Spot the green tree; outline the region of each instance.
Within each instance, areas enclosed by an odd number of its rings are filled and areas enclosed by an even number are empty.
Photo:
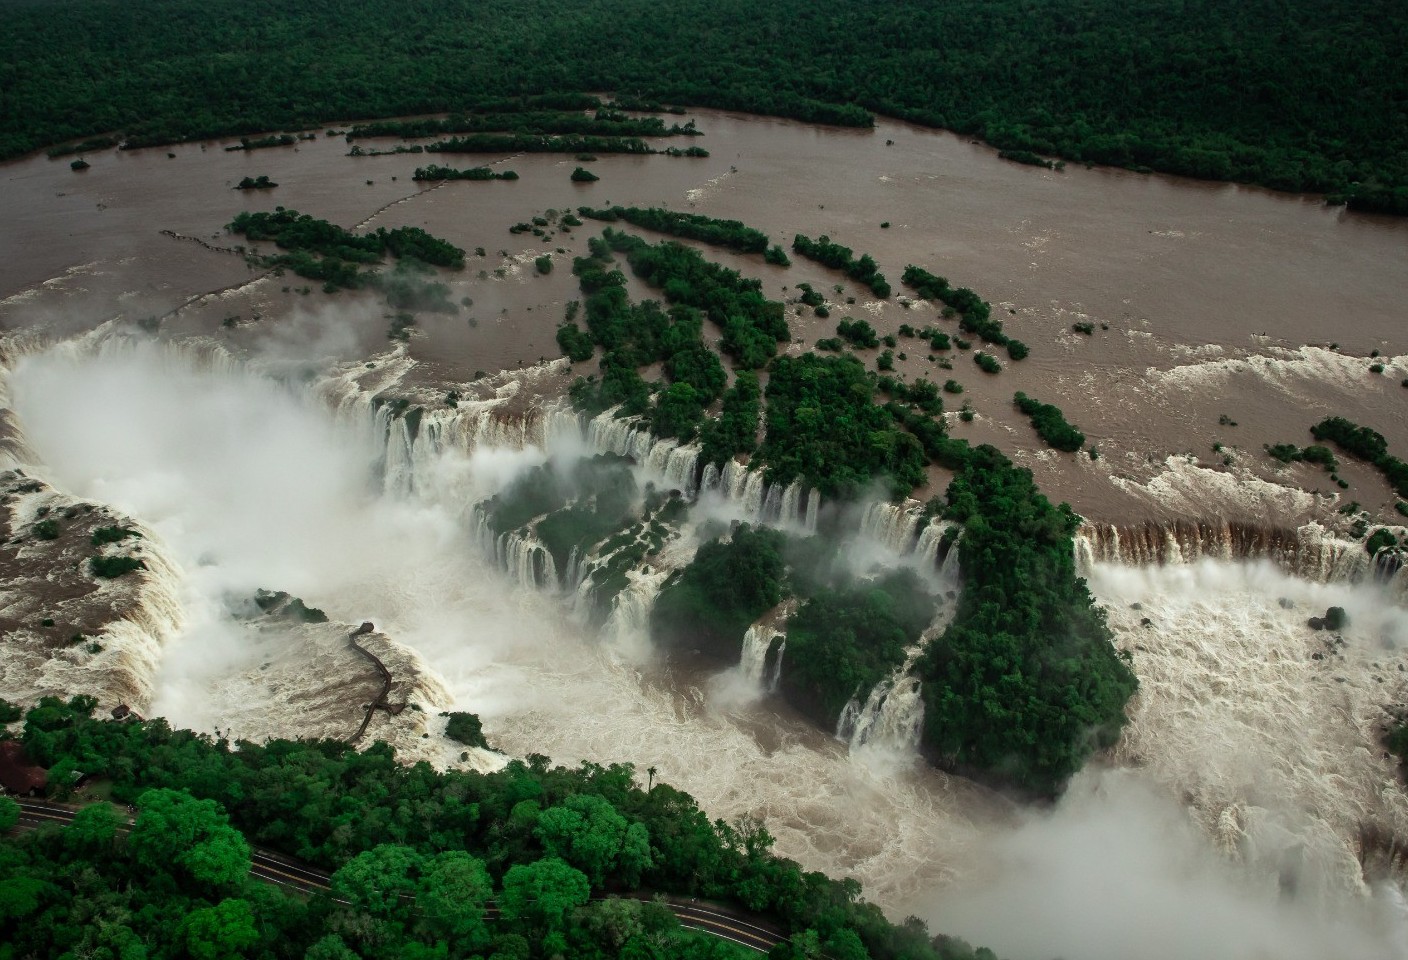
[[[358,910],[379,918],[386,918],[396,912],[402,896],[414,894],[417,886],[416,879],[424,863],[423,857],[412,848],[394,844],[380,844],[355,856],[333,874],[331,885],[334,895],[347,900]]]
[[[493,894],[492,882],[484,863],[466,852],[453,850],[440,853],[425,863],[417,886],[416,903],[426,927],[434,934],[471,950],[480,948],[489,941],[484,919],[484,906]]]
[[[590,885],[586,876],[558,857],[548,857],[529,864],[515,864],[505,874],[498,902],[502,916],[507,920],[536,930],[549,930],[561,928],[572,911],[590,900]]]
[[[63,835],[65,843],[75,850],[96,853],[110,848],[117,832],[121,819],[115,810],[108,804],[93,804],[78,811],[69,825],[64,828]]]
[[[21,811],[20,804],[8,797],[0,797],[0,833],[5,833],[12,829],[17,822]]]
[[[226,898],[213,907],[198,909],[187,915],[181,926],[183,940],[191,956],[197,960],[222,960],[243,956],[244,948],[254,945],[259,939],[254,915],[247,900]]]
[[[648,835],[640,824],[631,824],[606,800],[592,795],[576,795],[568,798],[560,805],[549,808],[539,816],[534,832],[549,853],[562,858],[585,873],[594,886],[602,886],[610,873],[620,872],[628,886],[638,882],[641,871],[651,864]]]
[[[229,825],[223,807],[211,800],[198,800],[183,790],[157,789],[147,791],[137,798],[138,818],[129,835],[128,847],[137,863],[151,870],[183,874],[203,884],[218,888],[235,885],[248,874],[251,860],[250,847],[242,834]]]

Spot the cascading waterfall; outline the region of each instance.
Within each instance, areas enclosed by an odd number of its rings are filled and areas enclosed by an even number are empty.
[[[761,621],[750,626],[744,636],[738,668],[744,678],[759,688],[770,692],[775,691],[780,680],[783,654],[785,650],[786,637],[775,625]],[[773,658],[769,669],[769,656]]]
[[[923,519],[923,505],[911,500],[899,505],[881,501],[870,504],[864,512],[861,523],[861,532],[901,556],[916,548],[917,531]]]
[[[942,633],[952,619],[954,606],[942,601],[935,618],[920,636],[917,642],[906,649],[904,660],[890,676],[879,681],[868,693],[863,704],[857,695],[847,703],[838,719],[835,735],[853,750],[868,746],[877,747],[906,755],[913,755],[919,745],[923,726],[924,710],[920,680],[911,674],[915,664],[929,644]]]
[[[1075,534],[1075,557],[1078,571],[1087,576],[1095,563],[1116,563],[1132,567],[1191,563],[1201,559],[1232,561],[1265,559],[1291,575],[1312,581],[1358,583],[1377,579],[1388,584],[1391,595],[1408,598],[1408,575],[1392,557],[1370,557],[1361,543],[1338,537],[1315,521],[1295,528],[1276,528],[1229,521],[1207,522],[1173,521],[1136,525],[1085,524]]]
[[[628,584],[614,598],[612,608],[602,628],[601,636],[612,649],[632,659],[641,659],[648,652],[649,623],[650,615],[661,588],[671,571],[662,567],[627,571]]]
[[[551,552],[536,538],[516,530],[496,534],[490,525],[488,514],[482,503],[473,507],[474,536],[486,555],[493,558],[494,562],[521,586],[532,589],[555,590],[562,586]]]

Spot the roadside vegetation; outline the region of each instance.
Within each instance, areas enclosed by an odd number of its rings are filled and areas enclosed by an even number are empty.
[[[757,821],[711,822],[690,796],[653,779],[642,789],[630,764],[557,767],[536,753],[490,774],[400,764],[384,742],[360,752],[338,741],[238,743],[169,727],[161,720],[119,722],[93,719],[94,699],[79,697],[67,702],[48,697],[27,714],[21,740],[30,759],[47,769],[55,793],[66,795],[78,772],[121,804],[135,804],[135,823],[128,829],[119,807],[100,802],[84,808],[72,825],[0,838],[0,936],[15,955],[280,960],[519,958],[560,955],[595,960],[625,956],[725,960],[753,956],[720,939],[687,932],[664,907],[610,896],[642,890],[709,899],[767,918],[787,940],[773,955],[795,960],[818,954],[857,960],[992,960],[992,954],[949,938],[932,938],[918,922],[892,926],[850,880],[834,881],[771,854],[772,839]],[[288,855],[332,874],[331,890],[302,895],[248,877],[254,846]],[[0,835],[15,824],[19,805],[0,797]],[[453,715],[458,734],[473,739],[469,715]]]

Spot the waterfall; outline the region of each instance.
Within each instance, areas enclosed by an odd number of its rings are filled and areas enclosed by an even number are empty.
[[[899,555],[904,555],[916,548],[916,538],[919,525],[923,518],[923,506],[915,501],[907,501],[902,505],[880,502],[870,504],[864,512],[861,523],[862,533]]]
[[[1384,551],[1372,559],[1359,541],[1341,538],[1314,521],[1291,529],[1228,521],[1203,522],[1182,520],[1131,525],[1086,524],[1076,532],[1074,546],[1077,569],[1086,575],[1095,563],[1117,563],[1129,566],[1155,566],[1190,563],[1206,558],[1228,561],[1267,559],[1285,572],[1311,581],[1359,583],[1376,579],[1389,584],[1390,592],[1399,598],[1408,595],[1408,581],[1393,551]]]
[[[780,678],[782,653],[785,646],[785,635],[771,625],[761,621],[750,626],[744,636],[738,668],[743,677],[758,687],[774,691]],[[772,669],[768,670],[768,658],[776,645],[777,650]]]
[[[636,661],[644,660],[650,653],[649,627],[650,617],[655,601],[664,582],[669,576],[670,570],[646,568],[627,570],[628,584],[614,598],[611,611],[603,625],[601,636],[614,651]]]
[[[919,679],[901,673],[881,681],[872,688],[863,706],[855,697],[848,702],[838,721],[835,737],[846,742],[852,750],[869,745],[881,746],[908,752],[918,748],[923,723],[924,709]]]
[[[537,538],[519,531],[508,531],[496,534],[489,522],[489,516],[482,503],[473,507],[474,536],[486,556],[491,557],[499,568],[507,573],[519,585],[527,588],[555,590],[562,586],[551,552]]]

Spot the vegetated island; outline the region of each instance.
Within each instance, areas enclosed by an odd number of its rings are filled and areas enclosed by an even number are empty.
[[[869,126],[875,112],[979,138],[1008,151],[1327,194],[1358,209],[1408,214],[1408,126],[1402,109],[1408,83],[1398,59],[1408,44],[1408,12],[1394,5],[1342,4],[1331,18],[1305,0],[1227,4],[1157,0],[1135,6],[1102,0],[1083,5],[964,0],[939,7],[913,0],[845,7],[821,19],[804,0],[759,5],[738,0],[682,0],[662,10],[608,0],[589,9],[545,7],[528,23],[502,0],[471,6],[461,0],[442,0],[414,10],[352,0],[334,12],[309,0],[292,0],[243,19],[191,0],[171,0],[158,16],[134,16],[131,8],[77,0],[62,18],[38,0],[6,0],[0,62],[10,65],[0,129],[0,158],[67,141],[115,136],[132,146],[318,126],[351,116],[389,117],[501,107],[527,94],[563,96],[565,91],[620,90],[637,99],[781,115],[811,122]],[[582,37],[611,37],[611,43],[583,43]]]
[[[991,952],[949,937],[931,937],[917,920],[895,927],[862,898],[855,880],[835,881],[771,854],[772,839],[758,821],[711,822],[690,796],[650,777],[642,790],[630,764],[557,767],[536,753],[489,774],[399,764],[391,747],[379,741],[360,753],[341,741],[230,742],[126,714],[123,720],[95,720],[93,698],[48,698],[28,711],[19,741],[5,739],[6,763],[62,801],[76,788],[114,800],[87,803],[68,821],[62,811],[36,832],[14,832],[21,804],[0,796],[0,932],[7,952],[19,956],[169,957],[346,960],[354,957],[511,960],[556,955],[592,960],[628,956],[737,960],[758,954],[682,927],[667,905],[649,901],[652,893],[701,898],[742,920],[762,924],[776,957],[798,960],[821,955],[852,960],[996,960]],[[0,699],[0,723],[19,719],[21,711]],[[473,737],[478,725],[453,716],[457,735]],[[287,883],[260,883],[250,878],[256,859],[262,873]],[[302,864],[332,873],[327,889]],[[255,847],[296,860],[271,859]]]
[[[927,517],[949,524],[943,549],[959,549],[964,586],[951,624],[926,643],[911,668],[921,681],[926,710],[921,748],[937,763],[1038,794],[1054,794],[1092,751],[1115,742],[1136,681],[1074,565],[1072,539],[1079,518],[1041,496],[1030,476],[995,449],[948,438],[938,388],[878,377],[852,356],[775,355],[789,333],[782,304],[765,300],[757,284],[671,240],[654,244],[608,228],[573,265],[584,295],[585,332],[577,326],[575,307],[559,331],[559,344],[575,363],[600,355],[599,374],[578,378],[569,392],[578,410],[638,417],[656,436],[701,442],[700,470],[721,470],[739,453],[773,485],[800,483],[830,500],[855,500],[880,483],[899,499],[924,482],[930,462],[957,472],[944,498],[931,502]],[[694,645],[723,662],[738,663],[747,627],[789,596],[801,606],[787,629],[788,659],[781,671],[781,690],[795,706],[826,729],[835,729],[841,711],[903,665],[939,604],[914,583],[867,584],[847,575],[835,553],[838,531],[821,531],[801,549],[774,531],[719,530],[720,547],[706,548],[659,593],[652,622],[657,641]],[[605,514],[602,503],[629,503],[623,492],[606,499],[598,482],[533,503],[538,478],[513,485],[490,504],[490,523],[499,536],[518,529],[547,543],[559,570],[567,556],[611,558],[597,571],[608,590],[594,599],[605,605],[625,583],[624,569],[659,551],[672,523],[662,502],[643,515]],[[971,325],[993,337],[1005,337],[977,295],[911,267],[909,277],[962,308]],[[616,254],[667,302],[630,302]],[[722,331],[720,347],[741,369],[732,382],[702,339],[705,319]],[[847,320],[840,327],[855,343],[879,343],[869,323]],[[664,377],[652,384],[640,372],[658,363]],[[765,367],[769,375],[765,392],[749,371]],[[698,572],[713,556],[726,575]],[[533,526],[532,519],[546,515],[565,519]],[[627,542],[639,546],[634,558],[620,552]]]

